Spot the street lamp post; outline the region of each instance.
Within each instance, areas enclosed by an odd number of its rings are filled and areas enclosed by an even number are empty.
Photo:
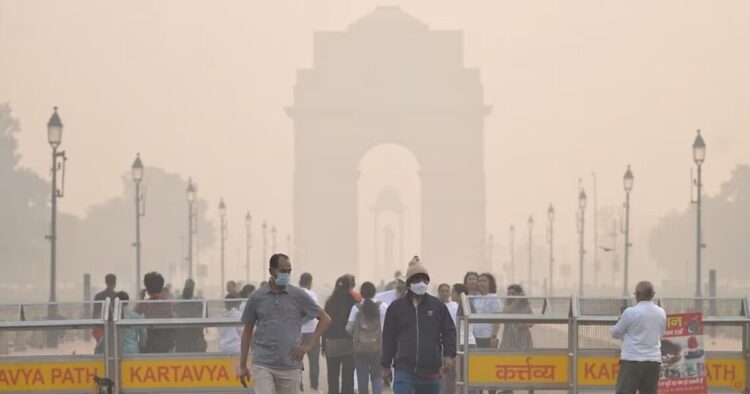
[[[251,231],[252,217],[248,211],[245,216],[246,238],[246,283],[250,283],[250,263],[251,241]]]
[[[509,243],[510,243],[509,247],[510,253],[510,262],[509,271],[510,283],[514,283],[515,279],[514,274],[515,276],[515,269],[514,264],[515,266],[514,255],[514,249],[515,227],[511,223],[509,230],[510,239]]]
[[[582,187],[579,193],[579,210],[578,231],[580,239],[579,252],[579,295],[583,295],[584,291],[584,256],[585,252],[584,243],[585,211],[587,200],[585,191]]]
[[[531,292],[532,288],[532,278],[533,256],[533,231],[534,221],[532,216],[530,215],[527,222],[528,228],[528,259],[529,257],[528,266],[528,272],[527,276],[528,284],[528,292]]]
[[[67,158],[64,151],[58,152],[58,148],[61,143],[63,127],[61,120],[57,112],[57,107],[54,107],[54,112],[47,123],[48,142],[52,148],[52,173],[51,196],[51,217],[50,234],[46,237],[50,242],[50,286],[49,303],[56,303],[56,264],[57,218],[57,202],[58,198],[62,198],[64,193],[64,186],[65,162]],[[62,170],[62,186],[58,189],[57,182],[57,172]],[[56,315],[56,308],[51,307],[49,311],[50,315]],[[54,317],[50,316],[51,320]]]
[[[194,225],[194,206],[196,198],[196,188],[191,179],[189,179],[189,183],[187,189],[188,213],[188,277],[193,279],[193,237],[195,232]]]
[[[64,151],[58,152],[57,150],[61,142],[62,137],[63,125],[57,111],[57,107],[54,107],[54,111],[47,124],[48,142],[52,148],[52,172],[51,195],[51,213],[50,234],[46,237],[50,242],[50,289],[48,311],[48,319],[53,320],[57,318],[58,312],[56,293],[56,264],[57,252],[56,248],[57,234],[57,199],[63,197],[64,191],[65,167],[66,156]],[[47,346],[51,348],[57,347],[58,342],[57,338],[59,333],[55,331],[48,331],[46,338]],[[62,169],[62,184],[60,188],[57,187],[57,172]]]
[[[600,268],[600,263],[598,259],[598,225],[599,227],[598,218],[598,193],[597,176],[596,172],[592,171],[593,185],[593,224],[592,228],[593,238],[593,273],[594,279],[593,283],[598,287],[598,275]]]
[[[694,182],[697,190],[697,196],[694,202],[697,208],[696,213],[696,224],[697,222],[696,237],[696,297],[702,297],[702,250],[704,246],[702,239],[702,219],[701,215],[702,203],[702,165],[705,159],[706,145],[700,133],[699,129],[693,144],[693,157],[697,167],[697,178]]]
[[[625,236],[624,247],[624,252],[623,295],[627,297],[629,289],[628,281],[629,265],[629,249],[631,245],[629,241],[629,227],[630,205],[630,192],[632,191],[634,178],[629,164],[623,178],[623,184],[626,196],[624,207],[625,209],[624,238]]]
[[[548,218],[547,237],[548,244],[549,248],[549,271],[548,284],[547,295],[552,297],[554,287],[553,283],[554,277],[554,248],[553,235],[554,230],[553,228],[555,216],[555,212],[552,204],[550,203],[547,213]]]
[[[220,266],[221,282],[220,289],[224,287],[225,281],[225,240],[227,239],[226,228],[227,230],[226,219],[226,206],[223,199],[222,197],[218,208],[220,217]]]
[[[268,244],[267,239],[267,231],[268,229],[267,224],[264,220],[261,227],[262,231],[262,240],[263,244],[262,248],[263,256],[263,265],[264,271],[263,275],[266,275],[266,265],[268,261],[267,254],[267,248]]]
[[[142,204],[141,183],[144,172],[144,167],[139,154],[137,156],[131,167],[131,173],[135,186],[135,224],[136,228],[135,241],[134,245],[136,249],[136,266],[135,285],[136,295],[140,289],[141,267],[141,249],[140,218],[145,215],[145,209],[142,209]]]

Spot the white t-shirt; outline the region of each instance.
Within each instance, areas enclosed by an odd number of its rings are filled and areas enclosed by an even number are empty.
[[[458,307],[458,303],[455,302],[451,300],[445,304],[453,320],[455,326],[456,325],[458,324],[457,317]]]
[[[347,327],[350,327],[353,331],[353,328],[360,310],[357,305],[353,305],[351,310],[349,316],[347,323]],[[384,323],[386,314],[388,307],[384,302],[380,302],[379,307],[380,316],[381,330],[382,330]],[[374,302],[378,302],[377,300],[373,300]]]
[[[395,290],[390,290],[378,293],[373,298],[374,301],[380,301],[385,304],[389,305],[394,302],[398,298],[398,294],[396,290],[394,289]]]
[[[497,294],[486,294],[488,295],[471,297],[470,300],[476,314],[487,314],[502,313],[502,305],[496,295]],[[495,324],[491,323],[479,323],[477,324],[472,324],[470,328],[473,332],[474,338],[490,338],[492,337]]]
[[[314,333],[318,323],[318,319],[312,319],[303,323],[301,327],[301,334],[307,334]],[[305,288],[301,288],[306,292],[307,295],[311,297],[316,304],[318,303],[318,298],[316,293],[311,290]]]
[[[636,305],[625,310],[615,326],[611,327],[611,336],[616,339],[622,339],[621,359],[628,361],[646,361],[661,362],[661,338],[666,328],[666,313],[662,308],[650,301],[641,301]]]
[[[219,328],[219,340],[220,350],[225,353],[240,353],[241,338],[243,327],[241,326],[223,326]],[[242,316],[242,312],[236,308],[232,308],[232,309],[223,313],[221,317],[225,317],[235,319],[239,322]]]

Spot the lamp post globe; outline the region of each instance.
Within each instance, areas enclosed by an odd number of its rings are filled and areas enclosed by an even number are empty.
[[[583,210],[584,209],[586,208],[587,204],[587,198],[586,194],[584,190],[581,190],[579,194],[579,208]]]
[[[706,145],[698,129],[696,137],[693,144],[693,156],[695,163],[699,166],[704,162],[705,158],[706,149]]]
[[[226,206],[222,197],[220,200],[219,208],[218,206],[219,212],[219,214],[223,219],[226,215]]]
[[[630,165],[628,165],[627,169],[623,177],[623,183],[624,189],[627,193],[628,192],[632,191],[634,178],[631,169]]]
[[[550,204],[548,210],[547,209],[547,214],[549,222],[553,222],[555,218],[555,212],[554,208],[552,204]]]
[[[187,201],[191,203],[195,202],[196,194],[196,190],[194,185],[191,178],[190,180],[189,178],[189,182],[186,193],[187,193]]]
[[[62,137],[63,125],[57,111],[58,107],[54,107],[54,111],[48,122],[47,126],[48,136],[48,142],[53,149],[55,149],[60,145]]]
[[[140,158],[140,154],[138,152],[137,156],[132,165],[131,170],[132,179],[136,182],[140,182],[142,180],[144,171],[144,167],[142,162]]]

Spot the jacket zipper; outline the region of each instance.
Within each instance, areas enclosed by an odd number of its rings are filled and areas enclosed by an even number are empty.
[[[418,371],[419,355],[420,332],[419,327],[419,320],[418,309],[419,305],[418,303],[415,307],[416,327],[417,335],[416,356],[415,371],[416,375]]]

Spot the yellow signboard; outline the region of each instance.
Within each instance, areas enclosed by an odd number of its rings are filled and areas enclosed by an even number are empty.
[[[103,377],[105,373],[104,361],[69,362],[71,361],[61,362],[15,363],[0,363],[0,392],[19,392],[79,390],[92,391],[96,388],[93,380],[95,376]]]
[[[594,357],[582,356],[578,358],[577,381],[578,386],[614,386],[616,382],[619,370],[619,357]]]
[[[706,368],[708,376],[708,386],[712,389],[727,389],[740,392],[744,390],[747,380],[746,371],[746,363],[744,359],[721,358],[706,358]],[[599,357],[583,356],[578,359],[577,381],[579,386],[615,386],[619,369],[619,358],[615,357]]]
[[[154,389],[205,388],[236,388],[241,385],[238,378],[239,366],[239,359],[225,358],[197,358],[130,360],[124,360],[121,365],[121,384],[123,389]]]
[[[567,355],[496,355],[474,354],[469,356],[469,374],[468,378],[469,384],[505,383],[518,384],[528,383],[539,384],[568,384],[569,359]]]
[[[706,366],[708,377],[708,387],[714,389],[728,389],[734,391],[742,392],[745,388],[747,384],[747,365],[745,360],[741,359],[722,358],[718,359],[714,358],[706,358]]]

